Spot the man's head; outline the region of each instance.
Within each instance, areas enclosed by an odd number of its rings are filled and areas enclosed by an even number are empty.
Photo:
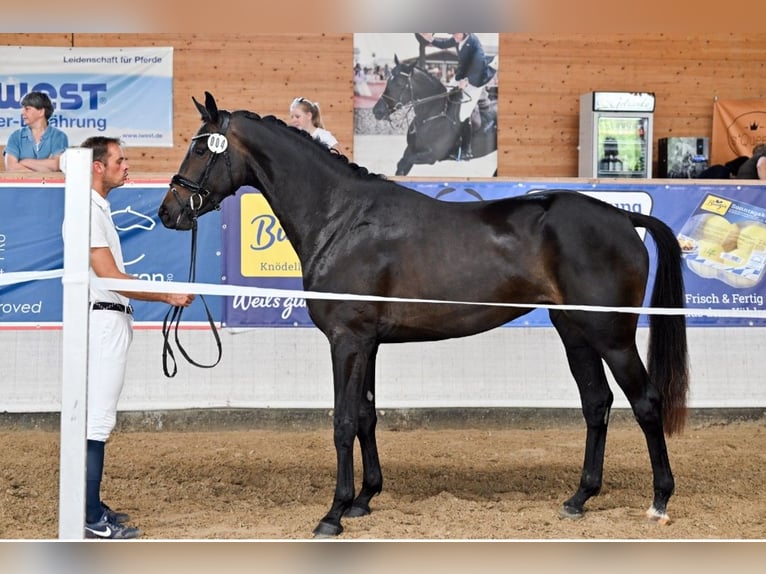
[[[49,120],[53,112],[53,105],[49,97],[45,92],[34,91],[26,94],[22,99],[20,103],[21,107],[29,107],[44,111],[46,120]]]
[[[123,151],[121,141],[117,138],[101,136],[94,136],[86,139],[80,147],[92,149],[93,156],[92,161],[93,188],[105,197],[112,189],[122,186],[127,180],[129,167],[128,160]]]

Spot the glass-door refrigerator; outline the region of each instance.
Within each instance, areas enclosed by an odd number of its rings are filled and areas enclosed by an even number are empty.
[[[590,92],[580,96],[579,157],[578,176],[592,178],[650,178],[652,171],[652,138],[655,97],[653,93],[639,92]]]

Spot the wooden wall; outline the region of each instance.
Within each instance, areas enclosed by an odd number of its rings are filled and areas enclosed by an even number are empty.
[[[577,177],[579,109],[579,95],[593,90],[656,92],[657,104],[654,119],[654,158],[658,138],[670,136],[710,136],[714,98],[765,98],[766,34],[723,33],[702,35],[668,34],[539,34],[503,33],[500,38],[499,137],[498,175],[505,177]],[[205,90],[212,92],[222,109],[247,109],[287,119],[289,102],[300,95],[320,102],[327,127],[333,131],[346,154],[353,158],[353,34],[75,34],[0,34],[0,45],[95,46],[172,46],[174,50],[174,148],[129,148],[133,173],[174,173],[200,121],[190,97],[203,98]]]

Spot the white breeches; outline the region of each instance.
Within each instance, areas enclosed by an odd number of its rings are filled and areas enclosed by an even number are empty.
[[[484,86],[477,87],[472,85],[469,82],[463,90],[463,99],[461,105],[459,114],[461,123],[467,119],[470,118],[473,111],[480,100]]]
[[[87,436],[88,440],[106,441],[114,427],[116,422],[117,405],[123,386],[126,369],[128,352],[132,339],[132,317],[120,312],[105,310],[90,311],[88,362],[87,409]]]

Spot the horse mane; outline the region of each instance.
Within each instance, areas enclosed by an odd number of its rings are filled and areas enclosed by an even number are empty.
[[[450,91],[448,87],[443,84],[441,80],[433,75],[426,69],[420,66],[417,62],[407,63],[403,62],[399,64],[400,67],[409,68],[410,73],[417,71],[421,73],[428,78],[428,79],[434,86],[438,86],[446,92]]]
[[[345,155],[334,149],[331,149],[305,131],[290,125],[274,115],[270,115],[262,117],[257,113],[245,110],[239,110],[248,119],[271,123],[289,131],[296,135],[309,141],[314,145],[320,148],[345,166],[351,169],[354,175],[359,178],[385,180],[387,179],[385,175],[370,172],[368,169],[349,160]]]

